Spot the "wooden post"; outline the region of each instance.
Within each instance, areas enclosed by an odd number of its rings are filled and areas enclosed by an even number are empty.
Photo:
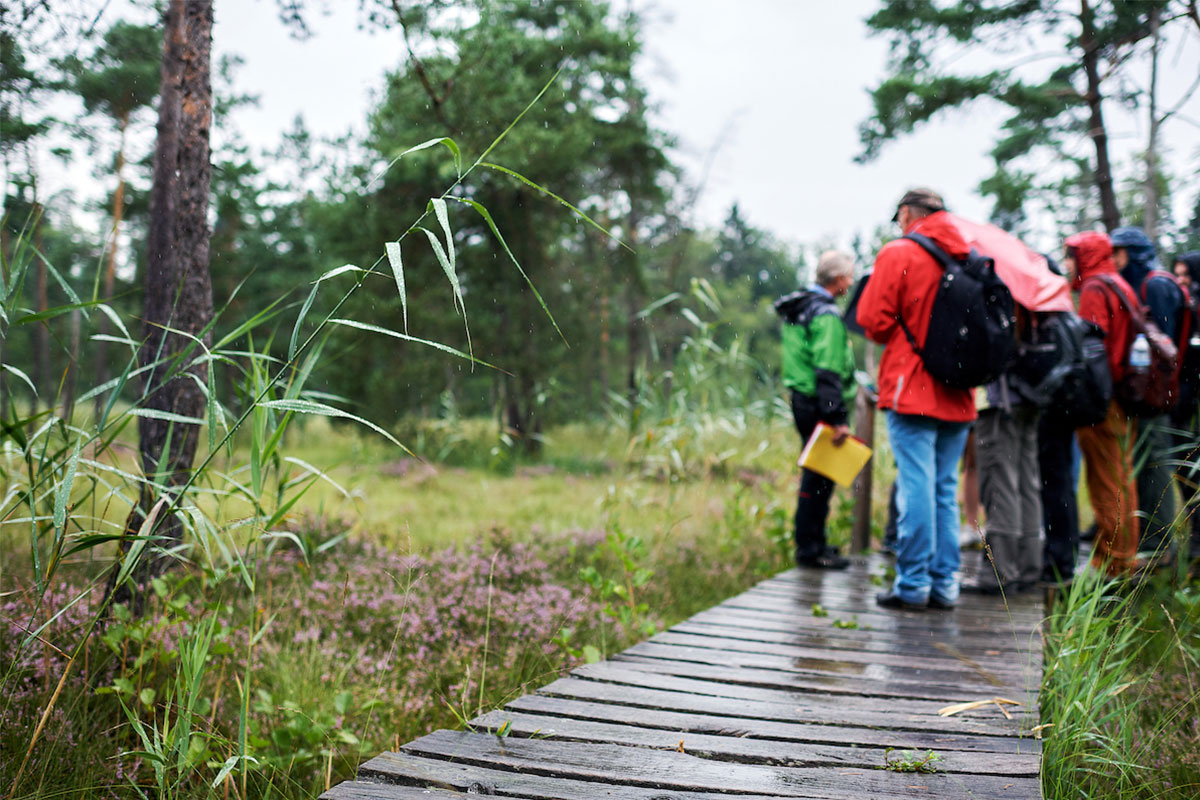
[[[873,480],[872,475],[874,456],[872,455],[854,482],[853,489],[855,500],[851,536],[851,552],[858,553],[869,549],[870,545]],[[855,406],[855,435],[874,450],[874,428],[877,394],[867,387],[860,384]],[[865,354],[867,374],[874,374],[874,344],[868,341]]]

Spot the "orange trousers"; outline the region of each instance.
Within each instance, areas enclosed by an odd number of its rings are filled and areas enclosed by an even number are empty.
[[[1110,576],[1132,571],[1135,567],[1139,537],[1138,500],[1132,460],[1135,426],[1116,402],[1112,400],[1106,419],[1095,425],[1078,429],[1076,433],[1086,466],[1086,481],[1097,526],[1091,562],[1094,567],[1106,570]]]

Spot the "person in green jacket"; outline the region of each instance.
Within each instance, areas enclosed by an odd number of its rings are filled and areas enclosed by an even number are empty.
[[[832,250],[821,254],[816,271],[816,283],[811,288],[786,295],[775,302],[775,308],[783,319],[782,344],[784,386],[791,390],[791,405],[797,431],[804,442],[811,436],[819,421],[833,428],[835,443],[840,444],[849,435],[848,408],[856,393],[854,356],[840,312],[834,300],[848,291],[853,282],[853,258],[846,253]],[[798,502],[795,514],[795,558],[799,566],[823,569],[845,569],[850,562],[826,543],[825,528],[833,486],[829,478],[806,469],[801,474]]]

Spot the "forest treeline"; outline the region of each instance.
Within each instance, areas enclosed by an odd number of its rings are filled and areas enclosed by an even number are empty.
[[[804,279],[804,248],[789,247],[733,207],[717,230],[693,224],[699,186],[673,162],[673,142],[634,67],[643,55],[644,32],[634,12],[592,0],[464,0],[423,3],[361,0],[362,24],[389,30],[404,45],[361,134],[322,141],[299,120],[271,152],[253,151],[237,139],[234,111],[254,99],[238,95],[236,60],[228,59],[214,69],[210,263],[218,339],[269,307],[280,333],[272,340],[245,343],[287,357],[288,336],[313,281],[330,269],[348,263],[379,272],[338,311],[339,316],[449,345],[494,368],[345,326],[332,335],[308,385],[331,401],[388,427],[412,417],[490,415],[533,450],[546,425],[619,409],[635,417],[638,404],[670,382],[680,353],[690,347],[737,348],[758,365],[749,379],[770,392],[778,332],[768,303]],[[75,309],[4,330],[2,403],[72,410],[76,394],[122,373],[130,352],[112,343],[111,319],[93,308],[104,301],[132,320],[142,313],[152,144],[162,45],[161,24],[67,13],[55,4],[21,3],[4,20],[0,104],[3,112],[4,248],[9,255],[15,239],[31,240],[41,253],[25,284],[9,286],[35,312],[77,304]],[[1095,137],[1091,61],[1110,64],[1108,101],[1150,107],[1164,126],[1174,112],[1152,85],[1140,94],[1111,76],[1156,57],[1161,30],[1193,25],[1194,3],[1092,3],[1081,36],[1071,32],[1072,11],[1053,3],[1031,4],[1054,20],[998,13],[968,21],[932,4],[884,3],[867,25],[894,40],[889,75],[873,90],[877,113],[862,126],[864,158],[945,108],[990,96],[1016,109],[997,136],[997,171],[980,189],[996,198],[995,220],[1020,230],[1032,204],[1067,209],[1077,225],[1152,217],[1163,246],[1181,248],[1200,237],[1200,199],[1193,158],[1171,163],[1151,143],[1144,162],[1114,167],[1078,150]],[[1058,27],[1078,51],[1040,83],[1000,71],[954,80],[937,62],[935,41],[910,24],[914,18],[954,40],[1010,38],[1034,23]],[[446,188],[488,209],[505,242],[464,202],[448,206],[460,303],[435,247],[421,230],[404,237],[394,255],[403,261],[405,294],[401,296],[384,254]],[[280,3],[281,22],[302,35],[320,35],[321,16],[301,3]],[[243,401],[234,370],[225,370],[222,401],[235,410]],[[55,159],[80,178],[74,185],[52,184],[43,173]],[[1171,191],[1197,197],[1188,219],[1172,219]],[[857,257],[866,265],[886,230],[856,240]],[[1039,147],[1060,166],[1054,173],[1029,166]],[[462,167],[486,152],[486,168],[457,184]],[[445,136],[454,147],[435,146],[395,158],[414,145]],[[545,87],[546,91],[494,149],[487,150]],[[313,312],[325,312],[338,297],[318,295]],[[439,221],[425,220],[430,236],[443,237]],[[597,224],[564,207],[561,197]]]

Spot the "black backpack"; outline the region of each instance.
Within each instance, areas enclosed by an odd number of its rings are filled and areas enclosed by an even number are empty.
[[[1029,340],[1018,345],[1016,362],[1010,374],[1018,394],[1043,409],[1045,414],[1073,428],[1094,425],[1105,419],[1113,393],[1113,384],[1104,343],[1105,333],[1100,327],[1072,312],[1042,312],[1035,315]]]
[[[910,344],[934,378],[954,388],[968,388],[985,384],[997,378],[1008,365],[1014,349],[1014,306],[1011,293],[995,272],[993,260],[972,250],[965,260],[957,261],[926,236],[912,232],[904,237],[915,242],[935,258],[944,270],[934,301],[924,347],[918,347],[914,336],[901,317],[898,321]]]

